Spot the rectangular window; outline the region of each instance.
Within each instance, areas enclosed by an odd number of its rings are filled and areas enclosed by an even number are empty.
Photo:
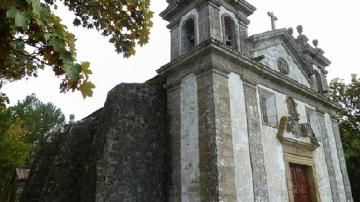
[[[307,122],[309,123],[312,129],[315,134],[316,139],[319,141],[321,141],[321,131],[318,118],[317,113],[315,109],[312,109],[308,107],[306,107]]]
[[[262,116],[262,120],[264,124],[269,125],[273,127],[277,127],[278,123],[277,111],[276,104],[275,95],[272,93],[263,89],[259,89],[260,107]]]

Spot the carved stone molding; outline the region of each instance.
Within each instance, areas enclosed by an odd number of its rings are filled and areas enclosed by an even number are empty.
[[[285,75],[288,75],[290,72],[290,70],[288,62],[283,57],[279,57],[277,61],[277,65],[279,69],[279,71]]]
[[[320,146],[320,145],[309,123],[304,123],[300,124],[291,117],[289,116],[283,116],[280,121],[280,123],[277,136],[279,139],[281,143],[294,146],[297,147],[305,147],[311,150],[315,150],[316,148]],[[302,139],[304,140],[306,141],[302,141]]]

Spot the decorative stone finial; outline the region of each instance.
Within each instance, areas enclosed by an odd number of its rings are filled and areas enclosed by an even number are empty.
[[[318,40],[316,39],[315,38],[312,42],[315,48],[319,48],[317,47],[318,45]]]
[[[312,42],[314,46],[316,51],[318,52],[316,53],[321,55],[325,53],[324,52],[321,48],[318,48],[318,43],[319,43],[317,39],[314,39]]]
[[[278,19],[274,14],[273,12],[269,12],[267,13],[268,15],[271,19],[271,24],[272,30],[275,30],[276,28],[275,21],[279,20]]]
[[[293,35],[293,31],[294,31],[292,27],[288,28],[287,32],[288,30],[288,34],[292,36]]]
[[[70,117],[69,123],[72,124],[75,122],[75,115],[74,114],[70,114],[70,115],[69,119]]]
[[[298,33],[299,34],[297,38],[297,42],[303,45],[305,45],[308,41],[309,40],[306,35],[303,34],[303,27],[302,25],[298,25],[296,28]]]
[[[297,28],[297,31],[299,35],[302,35],[303,31],[303,26],[301,25],[299,25],[295,28]]]

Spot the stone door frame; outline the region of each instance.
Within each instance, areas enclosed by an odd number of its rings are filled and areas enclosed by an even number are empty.
[[[292,177],[290,168],[290,164],[296,164],[301,166],[305,166],[307,169],[308,180],[310,188],[312,199],[313,202],[320,202],[320,197],[317,186],[316,179],[315,170],[315,166],[313,158],[313,151],[314,151],[313,147],[306,148],[306,147],[301,146],[299,147],[294,144],[283,144],[284,157],[286,177],[287,181],[287,186],[288,192],[289,202],[294,202],[294,197],[292,185]]]

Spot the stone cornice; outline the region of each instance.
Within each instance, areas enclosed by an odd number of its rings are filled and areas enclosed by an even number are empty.
[[[331,114],[333,113],[329,114],[330,117],[332,121],[334,121],[338,123],[339,123],[340,119],[338,115],[336,114]]]
[[[164,88],[167,89],[168,92],[172,92],[180,89],[181,84],[181,80],[177,80],[176,82],[168,83],[165,84]]]
[[[175,0],[174,2],[170,3],[166,9],[160,13],[160,16],[165,20],[170,21],[173,16],[176,16],[179,11],[184,7],[191,3],[196,3],[197,7],[201,7],[204,3],[213,4],[217,6],[221,5],[219,0],[206,0],[208,1],[200,0]]]
[[[249,37],[248,40],[250,42],[254,42],[267,40],[274,37],[280,37],[278,36],[285,38],[296,52],[297,55],[300,56],[305,64],[309,63],[309,65],[313,65],[311,64],[314,63],[319,66],[323,68],[330,65],[331,61],[324,56],[323,53],[324,53],[321,49],[315,48],[314,48],[309,44],[305,41],[304,43],[303,41],[299,42],[299,39],[295,39],[292,35],[290,35],[287,29],[276,29],[278,30],[274,30],[254,35]],[[303,56],[306,55],[310,57],[310,61]],[[322,70],[325,72],[326,74],[326,70]]]
[[[311,45],[307,44],[303,45],[305,46],[300,47],[304,53],[310,55],[313,60],[317,63],[321,65],[319,66],[325,67],[330,65],[331,63],[332,62],[323,55],[324,52],[322,50],[314,48]],[[324,69],[323,71],[325,71]]]
[[[337,120],[339,120],[339,116],[335,113],[337,112],[331,111],[326,111],[323,109],[318,108],[316,109],[318,116],[325,116],[323,115],[327,114],[329,115],[331,119],[339,121]],[[339,105],[338,107],[340,107]]]
[[[228,76],[231,72],[230,69],[227,68],[221,64],[217,63],[213,61],[211,61],[197,67],[194,73],[198,76],[196,77],[201,77],[207,74],[211,73],[220,75],[224,77],[228,78]]]
[[[180,88],[180,86],[182,78],[190,74],[195,74],[197,78],[200,78],[209,74],[215,74],[223,76],[223,77],[228,78],[229,74],[231,73],[229,69],[215,62],[208,62],[199,66],[193,71],[183,75],[183,76],[171,81],[167,81],[165,85],[163,86],[170,92],[171,92]]]
[[[252,5],[246,1],[244,0],[232,0],[231,2],[235,4],[236,8],[237,8],[241,11],[242,11],[248,16],[252,15],[255,12],[256,8]]]
[[[164,19],[168,21],[173,17],[171,16],[175,16],[178,11],[186,4],[192,3],[196,2],[197,7],[200,7],[207,4],[210,4],[216,7],[218,7],[222,5],[224,3],[220,0],[174,0],[174,1],[170,3],[168,7],[162,12],[161,11],[160,16]],[[233,0],[229,2],[227,2],[232,4],[238,9],[246,15],[249,16],[257,9],[245,0]]]
[[[336,110],[342,109],[339,105],[334,103],[326,97],[322,95],[317,94],[314,90],[296,82],[296,81],[286,77],[284,77],[278,72],[267,67],[260,63],[254,61],[237,51],[228,47],[219,41],[214,39],[210,39],[203,42],[190,51],[178,57],[169,63],[157,70],[160,75],[165,75],[169,74],[174,71],[179,67],[189,61],[194,60],[200,56],[209,53],[215,53],[226,56],[230,60],[232,60],[237,63],[239,67],[246,68],[251,71],[266,78],[289,88],[309,98],[322,103]],[[236,69],[232,69],[228,71],[235,71],[236,73]]]
[[[251,88],[256,88],[256,87],[258,84],[259,83],[255,81],[246,76],[242,75],[244,76],[241,76],[242,82],[243,80],[243,84]]]

